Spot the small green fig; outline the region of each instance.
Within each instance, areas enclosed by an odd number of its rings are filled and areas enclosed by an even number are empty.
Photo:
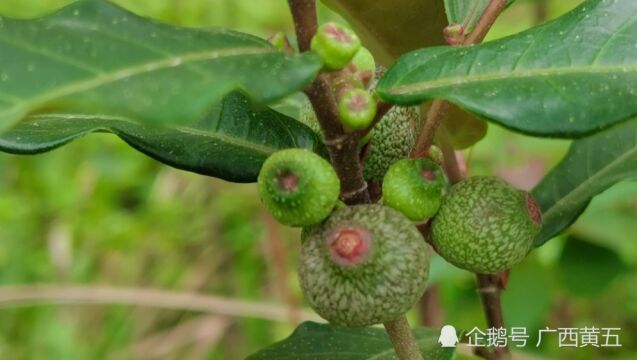
[[[368,49],[364,47],[361,47],[352,60],[352,63],[359,78],[365,85],[366,87],[370,85],[372,80],[375,78],[376,65],[374,57]]]
[[[364,161],[364,178],[368,181],[381,183],[385,174],[393,163],[408,156],[416,141],[421,122],[420,106],[393,106],[374,127],[370,141],[371,147]],[[385,71],[384,67],[378,66],[376,73],[376,82],[371,85],[370,92],[373,93],[379,79],[384,75]]]
[[[475,176],[464,180],[451,187],[433,221],[432,228],[433,244],[439,254],[449,262],[461,268],[477,273],[491,274],[501,272],[509,269],[523,260],[531,249],[534,238],[541,229],[541,212],[538,205],[527,192],[516,189],[501,179],[490,176]]]
[[[433,217],[439,209],[444,188],[445,182],[445,177],[441,168],[431,160],[421,158],[419,159],[403,159],[393,164],[389,169],[385,175],[382,186],[383,192],[383,203],[399,211],[413,221],[421,221]]]
[[[351,89],[345,93],[339,102],[339,113],[341,121],[346,128],[352,130],[359,130],[367,128],[372,122],[376,114],[377,108],[376,102],[366,89]]]
[[[397,211],[381,205],[356,205],[335,210],[326,221],[304,232],[299,265],[299,274],[302,291],[313,309],[322,317],[334,324],[353,327],[361,327],[389,321],[406,312],[423,295],[429,270],[430,249],[413,223]]]
[[[318,54],[322,59],[325,67],[330,70],[339,70],[347,66],[361,47],[361,42],[358,36],[350,29],[338,24],[332,22],[328,22],[320,26],[317,31],[311,42],[311,49]]]
[[[265,161],[258,176],[258,188],[263,204],[280,223],[292,226],[307,226],[315,224],[326,218],[331,212],[337,202],[340,191],[340,182],[331,164],[317,154],[305,149],[287,149],[276,152]]]

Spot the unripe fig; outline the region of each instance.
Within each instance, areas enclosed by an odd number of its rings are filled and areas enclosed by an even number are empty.
[[[340,182],[331,164],[317,154],[305,149],[287,149],[276,152],[265,161],[258,176],[258,187],[263,204],[280,223],[292,226],[307,226],[315,224],[326,218],[337,203],[340,190]]]
[[[345,93],[339,102],[339,113],[341,121],[346,128],[353,130],[359,130],[367,128],[372,122],[376,114],[377,108],[376,102],[366,89],[351,89]]]
[[[415,143],[420,125],[420,106],[405,107],[401,106],[393,106],[374,127],[371,138],[371,147],[364,161],[364,176],[366,180],[380,183],[390,166],[395,162],[406,157],[409,153]],[[378,66],[376,73],[376,82],[370,86],[370,91],[373,93],[378,80],[385,74],[385,68]]]
[[[352,64],[354,65],[354,69],[358,76],[360,80],[364,83],[366,87],[370,85],[372,80],[375,78],[376,63],[374,58],[370,51],[366,47],[361,47],[352,60]]]
[[[501,272],[509,269],[523,260],[530,250],[534,239],[541,227],[541,211],[529,193],[513,187],[499,178],[488,176],[476,176],[464,180],[453,186],[445,197],[432,225],[433,243],[438,253],[449,262],[461,268],[478,273],[491,274]]]
[[[383,192],[383,203],[399,211],[413,221],[421,221],[433,217],[439,209],[442,195],[445,183],[445,176],[440,166],[428,159],[403,159],[391,165],[384,178],[382,186]]]
[[[364,162],[364,178],[369,181],[381,182],[385,174],[391,165],[395,162],[406,157],[411,150],[416,140],[418,127],[420,122],[420,111],[418,106],[408,107],[394,106],[383,117],[374,128],[371,138],[371,148]]]
[[[320,55],[323,61],[325,67],[330,70],[339,70],[348,65],[361,46],[361,42],[357,35],[351,30],[341,25],[331,22],[320,25],[317,31],[311,42],[311,49]]]
[[[335,210],[325,222],[310,229],[302,244],[299,271],[301,287],[309,303],[318,314],[332,323],[352,327],[360,327],[389,321],[406,312],[423,294],[428,276],[430,251],[416,227],[405,217],[393,209],[380,205],[358,205]]]

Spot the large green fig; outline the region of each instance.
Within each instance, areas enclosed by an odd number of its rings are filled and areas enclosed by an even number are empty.
[[[355,327],[360,327],[389,321],[406,312],[423,294],[428,276],[430,251],[416,227],[404,216],[391,208],[379,205],[358,205],[335,210],[325,222],[310,229],[305,233],[299,265],[299,273],[302,289],[309,303],[318,314],[334,324]]]
[[[277,152],[270,156],[264,163],[258,177],[258,186],[262,201],[265,206],[278,221],[284,224],[294,226],[307,226],[315,224],[326,218],[337,203],[340,190],[340,181],[330,163],[316,154],[306,149],[285,149]]]
[[[432,228],[433,243],[438,253],[449,262],[461,268],[477,273],[491,274],[501,272],[509,269],[523,260],[531,249],[534,238],[541,228],[541,214],[539,207],[528,193],[515,188],[499,178],[488,176],[476,176],[464,180],[453,186],[444,198],[439,210],[433,221]]]

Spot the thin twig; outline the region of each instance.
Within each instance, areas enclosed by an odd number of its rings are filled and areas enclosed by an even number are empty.
[[[383,324],[387,332],[400,360],[424,360],[415,340],[412,330],[405,315],[401,315],[393,320]]]
[[[251,302],[230,298],[221,297],[185,292],[176,292],[153,289],[79,286],[53,285],[26,285],[24,286],[16,286],[0,287],[0,308],[56,304],[113,304],[167,309],[183,311],[196,311],[234,317],[246,317],[263,319],[282,322],[289,322],[289,309],[285,305]],[[309,310],[302,310],[299,314],[300,320],[324,321],[313,312]]]
[[[412,152],[412,156],[422,156],[428,152],[430,146],[431,146],[437,130],[444,117],[444,112],[450,104],[445,100],[436,100],[432,102],[425,121],[415,146]],[[491,27],[506,5],[507,0],[492,0],[485,10],[474,28],[461,44],[463,46],[476,44],[482,41]]]
[[[358,145],[358,137],[353,133],[346,133],[340,121],[337,103],[333,93],[328,74],[321,74],[304,90],[312,105],[323,133],[332,164],[340,179],[341,185],[341,197],[344,202],[351,205],[371,202],[367,188],[367,184],[364,180],[362,166],[359,160]],[[293,17],[300,51],[309,51],[311,40],[318,27],[315,0],[287,0]]]

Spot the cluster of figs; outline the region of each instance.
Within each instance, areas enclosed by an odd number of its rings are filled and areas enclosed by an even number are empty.
[[[340,201],[340,181],[331,164],[317,153],[303,149],[286,149],[273,153],[264,163],[258,177],[259,194],[265,207],[282,224],[303,228],[301,238],[302,242],[298,270],[302,290],[310,305],[320,316],[337,325],[360,327],[387,322],[408,311],[424,292],[428,278],[430,259],[434,251],[455,266],[475,273],[492,274],[508,270],[526,257],[541,226],[541,214],[537,205],[528,193],[513,187],[499,178],[490,176],[473,176],[451,185],[446,177],[436,152],[430,152],[428,157],[411,159],[401,152],[403,158],[383,166],[368,165],[377,172],[374,180],[382,184],[382,197],[377,203],[349,206]],[[354,131],[368,127],[376,113],[375,102],[369,90],[369,69],[375,69],[369,55],[353,32],[336,24],[328,23],[320,27],[312,43],[312,49],[322,57],[327,71],[343,73],[343,68],[361,82],[335,88],[344,128]],[[428,223],[431,236],[428,244],[417,226]],[[373,134],[372,141],[383,142],[383,134]],[[396,157],[389,145],[388,154]],[[378,161],[387,162],[380,153]]]

